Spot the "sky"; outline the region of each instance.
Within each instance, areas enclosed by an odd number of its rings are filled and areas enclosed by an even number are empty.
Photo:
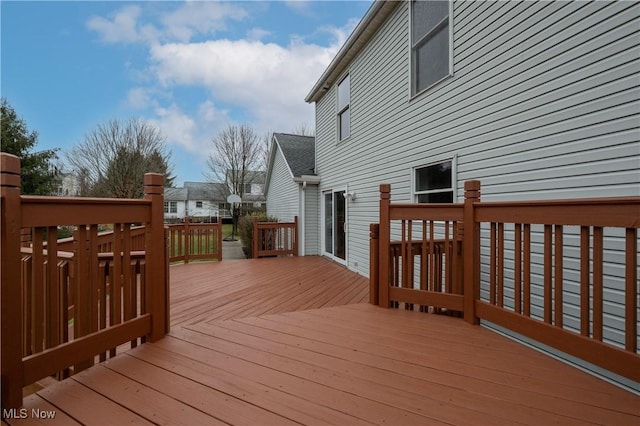
[[[168,1],[22,1],[0,0],[0,93],[26,122],[29,129],[39,133],[37,150],[59,148],[60,165],[64,168],[64,154],[82,141],[85,134],[112,119],[142,118],[157,126],[166,138],[178,187],[185,181],[205,181],[206,159],[212,151],[212,138],[230,124],[249,124],[261,136],[271,131],[291,133],[302,127],[314,129],[314,105],[305,103],[304,99],[351,32],[371,5],[371,1],[190,1],[186,2]]]

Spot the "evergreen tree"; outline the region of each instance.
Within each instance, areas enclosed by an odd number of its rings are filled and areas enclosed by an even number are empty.
[[[0,105],[0,124],[1,128],[0,151],[18,156],[21,160],[21,193],[28,195],[49,195],[55,192],[58,185],[58,175],[52,161],[57,160],[56,150],[34,151],[38,137],[37,131],[28,131],[26,122],[18,116],[6,99],[2,98]]]

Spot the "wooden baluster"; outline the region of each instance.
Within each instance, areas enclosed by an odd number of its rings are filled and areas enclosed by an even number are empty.
[[[544,322],[548,324],[552,324],[552,252],[552,225],[544,225],[544,244],[543,248],[544,268],[544,286],[543,290],[544,318]]]
[[[31,283],[32,291],[32,305],[31,309],[33,331],[32,332],[32,349],[33,353],[38,353],[43,351],[44,347],[44,330],[45,326],[44,322],[45,300],[44,266],[43,245],[43,230],[40,226],[33,229],[32,256],[32,279]]]
[[[496,273],[497,295],[497,304],[500,308],[504,306],[504,223],[498,223],[497,236],[498,240],[497,251],[497,269]]]
[[[593,338],[602,342],[603,334],[603,227],[594,227],[593,266]]]
[[[590,334],[590,227],[586,226],[581,226],[580,249],[580,329],[581,335],[588,337]]]
[[[625,280],[625,346],[626,350],[635,353],[637,350],[637,298],[638,294],[637,285],[637,228],[627,228],[625,234],[626,239]]]
[[[523,249],[523,314],[528,317],[530,316],[531,302],[531,224],[524,224]]]
[[[496,240],[496,223],[492,222],[490,226],[490,259],[489,266],[490,270],[489,277],[489,302],[493,305],[497,304],[496,303],[496,249],[497,245]]]
[[[57,227],[53,226],[47,228],[47,279],[48,283],[47,290],[47,300],[48,304],[47,311],[48,315],[46,335],[46,347],[53,347],[59,345],[62,325],[61,320],[61,284],[59,280],[57,250]]]
[[[522,270],[522,224],[516,223],[514,227],[514,311],[519,314],[522,313],[522,276],[521,278]]]
[[[563,229],[562,225],[555,225],[554,259],[555,268],[554,275],[554,325],[561,328],[563,327]]]

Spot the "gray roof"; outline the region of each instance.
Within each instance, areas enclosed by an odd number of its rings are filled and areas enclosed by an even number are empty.
[[[191,200],[225,200],[227,195],[226,185],[219,183],[191,182],[184,182],[184,187],[188,192],[188,199]]]
[[[274,133],[274,138],[277,142],[294,177],[300,177],[303,175],[311,175],[315,174],[315,137],[295,135],[282,133]]]
[[[174,188],[170,187],[164,189],[164,201],[183,201],[187,200],[188,192],[186,188]]]

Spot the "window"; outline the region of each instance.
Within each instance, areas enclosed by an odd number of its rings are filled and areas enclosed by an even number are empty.
[[[453,159],[442,162],[415,169],[414,196],[416,202],[423,203],[451,203],[454,201],[453,174]]]
[[[411,4],[411,14],[412,86],[412,96],[419,93],[451,74],[451,69],[450,5],[448,1],[433,1],[413,0]]]
[[[243,193],[246,194],[251,194],[251,185],[250,183],[246,183],[245,185],[244,183],[244,189]]]
[[[340,141],[350,137],[350,76],[347,74],[338,85],[338,92],[337,96],[338,100],[338,135]]]
[[[164,213],[169,213],[169,202],[165,201],[164,204]]]
[[[203,202],[201,201],[196,201],[196,208],[202,208],[203,206]]]
[[[169,213],[177,213],[177,202],[175,201],[170,201],[169,204]]]

